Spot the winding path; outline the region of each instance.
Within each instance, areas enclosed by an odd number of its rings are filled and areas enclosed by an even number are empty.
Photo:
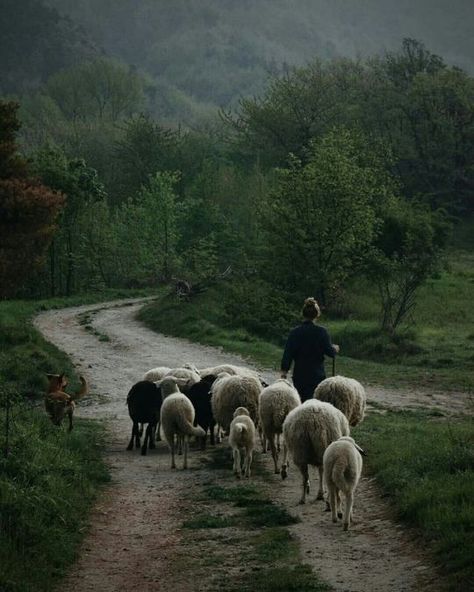
[[[173,367],[190,361],[200,368],[223,363],[247,364],[242,358],[208,347],[154,333],[135,320],[135,314],[144,301],[136,300],[44,312],[36,318],[35,324],[45,337],[67,353],[90,383],[93,395],[79,403],[77,411],[79,416],[97,419],[105,423],[107,431],[105,458],[111,470],[112,481],[93,511],[90,528],[82,547],[80,557],[63,584],[62,592],[181,591],[213,590],[210,581],[192,579],[193,574],[183,568],[181,523],[189,509],[189,489],[215,477],[209,469],[200,467],[199,452],[192,451],[191,471],[170,471],[167,448],[162,442],[146,457],[125,451],[131,425],[125,403],[127,391],[150,368],[161,365]],[[301,516],[302,522],[290,528],[300,541],[303,559],[338,591],[357,592],[418,592],[438,589],[434,570],[413,542],[393,520],[373,481],[366,477],[362,479],[356,498],[354,527],[347,535],[331,523],[321,504],[310,503],[303,507],[296,506],[299,492],[299,476],[293,471],[285,483],[272,474],[268,484],[275,499],[286,505],[291,512]],[[391,392],[379,389],[369,389],[369,398],[380,403],[401,406],[423,405],[453,408],[452,400],[444,394]],[[79,324],[78,315],[88,311],[91,315],[93,328],[109,337],[109,341],[101,341]],[[277,377],[273,371],[264,371],[263,376],[270,381]],[[459,396],[459,408],[468,403]],[[271,465],[268,455],[265,462]]]

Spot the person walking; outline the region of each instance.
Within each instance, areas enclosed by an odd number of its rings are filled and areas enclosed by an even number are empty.
[[[307,298],[304,303],[302,311],[303,321],[300,325],[291,330],[287,339],[281,363],[281,377],[286,378],[293,362],[293,372],[292,376],[294,385],[300,395],[302,402],[313,397],[314,391],[320,382],[326,378],[324,364],[324,356],[334,358],[340,349],[338,345],[332,343],[327,328],[315,323],[321,314],[317,301],[313,298]]]

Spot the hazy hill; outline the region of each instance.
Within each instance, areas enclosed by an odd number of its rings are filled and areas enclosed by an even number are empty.
[[[163,83],[175,86],[199,101],[222,105],[228,104],[237,96],[257,92],[262,86],[269,72],[280,69],[283,64],[302,64],[316,56],[323,57],[368,55],[399,47],[403,37],[414,37],[425,43],[430,50],[443,56],[449,62],[474,72],[474,38],[471,31],[474,18],[474,2],[470,0],[334,0],[84,0],[48,0],[52,5],[84,26],[93,39],[111,53],[141,68]]]

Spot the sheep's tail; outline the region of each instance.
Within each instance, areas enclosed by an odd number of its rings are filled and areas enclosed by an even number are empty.
[[[240,435],[242,435],[242,433],[247,431],[247,426],[243,423],[242,423],[239,422],[235,424],[235,431]]]
[[[176,423],[177,421],[179,431],[185,435],[191,436],[202,437],[206,435],[206,433],[204,429],[198,425],[198,426],[194,427],[193,424],[180,414],[176,418]]]
[[[344,491],[347,489],[348,485],[354,481],[355,477],[355,472],[352,466],[346,462],[342,462],[342,458],[338,460],[340,461],[336,461],[332,469],[332,479],[335,484],[339,490]]]
[[[83,376],[79,376],[79,379],[81,383],[81,387],[78,393],[77,393],[70,395],[73,400],[75,400],[87,395],[89,392],[89,388],[88,384],[86,380]]]

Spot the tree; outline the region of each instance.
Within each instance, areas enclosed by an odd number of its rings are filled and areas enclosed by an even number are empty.
[[[369,258],[369,275],[377,285],[381,304],[381,325],[383,330],[392,335],[415,307],[417,292],[421,286],[437,267],[447,242],[449,226],[442,211],[432,212],[425,206],[409,202],[401,198],[392,198],[383,210],[383,221],[381,230],[375,242]]]
[[[19,126],[16,116],[18,104],[0,102],[0,297],[10,297],[16,294],[26,279],[36,271],[42,264],[47,250],[56,230],[56,220],[64,202],[63,196],[43,185],[36,180],[27,177],[26,163],[17,156],[14,138]]]
[[[87,233],[87,222],[84,229],[79,223],[85,210],[90,209],[92,214],[94,203],[105,199],[105,192],[95,169],[88,166],[83,159],[70,159],[58,149],[49,148],[38,152],[34,156],[31,165],[44,182],[54,189],[59,191],[66,196],[66,204],[60,219],[60,229],[51,247],[50,254],[50,279],[51,295],[55,295],[58,291],[68,296],[74,291],[77,278],[77,270],[81,256],[81,247],[83,235]]]
[[[304,294],[316,294],[323,304],[329,303],[330,291],[339,288],[361,263],[375,235],[377,224],[376,211],[391,193],[393,183],[375,156],[371,154],[363,138],[343,129],[334,129],[321,140],[311,145],[307,165],[293,156],[289,168],[280,171],[277,189],[271,193],[261,215],[268,215],[267,228],[267,238],[272,258],[276,263],[271,268],[272,275],[278,278],[288,291]]]
[[[177,252],[179,210],[174,189],[178,179],[176,173],[162,172],[150,176],[147,184],[143,186],[137,196],[126,201],[116,210],[115,223],[117,235],[117,265],[121,267],[123,277],[128,278],[130,283],[153,285],[158,281],[170,281],[179,264]]]

